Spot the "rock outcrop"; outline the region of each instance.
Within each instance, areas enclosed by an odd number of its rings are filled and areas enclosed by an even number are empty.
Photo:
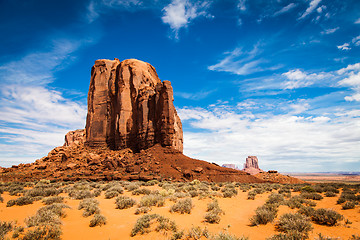
[[[240,170],[235,164],[223,164],[222,167],[231,168],[231,169]]]
[[[182,125],[175,108],[173,104],[173,91],[170,81],[165,81],[161,82],[154,68],[150,64],[134,59],[125,60],[121,62],[117,59],[113,60],[97,60],[92,68],[90,86],[88,96],[88,111],[86,125],[86,138],[85,145],[92,147],[107,147],[114,150],[128,148],[137,151],[151,147],[158,143],[165,147],[170,147],[182,152],[183,148],[183,140]]]
[[[257,174],[264,171],[259,168],[258,160],[256,156],[248,156],[246,159],[246,163],[244,165],[243,171],[247,172],[253,175]]]
[[[65,141],[64,146],[68,146],[83,145],[85,140],[85,129],[80,129],[73,131],[69,131],[65,136]]]

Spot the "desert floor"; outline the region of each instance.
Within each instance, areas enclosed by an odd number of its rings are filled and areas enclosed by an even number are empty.
[[[264,204],[271,192],[267,192],[256,195],[255,200],[247,200],[248,192],[244,192],[237,188],[239,193],[235,196],[230,198],[214,197],[218,200],[220,208],[226,213],[221,216],[221,220],[219,224],[212,224],[204,222],[204,215],[206,214],[207,204],[212,201],[209,197],[201,200],[197,197],[192,198],[193,207],[190,214],[171,213],[169,209],[175,203],[167,199],[164,206],[160,207],[153,207],[149,213],[156,213],[175,221],[178,227],[184,230],[185,234],[183,239],[185,239],[186,231],[195,226],[206,227],[210,233],[228,232],[239,237],[244,236],[250,239],[265,239],[277,233],[275,224],[281,215],[288,212],[296,213],[298,209],[290,209],[289,207],[281,205],[276,220],[265,225],[251,226],[249,219],[254,215],[256,208]],[[100,202],[99,206],[101,213],[106,217],[107,221],[106,225],[93,227],[89,227],[89,223],[91,216],[86,218],[82,216],[82,210],[78,210],[79,200],[71,199],[65,192],[59,195],[65,197],[64,203],[70,206],[70,209],[65,209],[66,217],[62,218],[62,233],[61,238],[66,240],[81,239],[92,240],[97,239],[171,239],[171,234],[166,235],[155,231],[141,235],[130,237],[131,231],[136,221],[143,214],[135,215],[136,205],[130,208],[121,210],[115,208],[115,198],[109,199],[104,199],[104,191],[100,196],[95,198]],[[315,201],[317,204],[315,208],[329,208],[334,210],[343,215],[345,219],[351,220],[352,224],[345,224],[344,220],[335,226],[325,226],[312,223],[314,229],[310,232],[309,239],[317,239],[319,233],[325,236],[332,237],[337,237],[348,240],[353,234],[360,234],[360,221],[359,204],[354,209],[342,210],[341,205],[335,204],[340,195],[340,193],[333,197],[325,197],[319,201]],[[45,205],[40,201],[36,201],[30,205],[6,207],[6,203],[11,199],[15,199],[19,196],[10,196],[7,191],[0,195],[5,199],[0,205],[0,221],[16,221],[18,225],[25,226],[25,219],[30,216],[35,214],[37,210]],[[143,195],[134,196],[130,192],[125,190],[123,194],[132,198],[139,202]],[[153,190],[162,188],[156,185],[154,186],[146,186],[146,188]],[[292,196],[299,194],[298,192],[293,192]],[[8,234],[9,238],[11,239],[11,234]]]

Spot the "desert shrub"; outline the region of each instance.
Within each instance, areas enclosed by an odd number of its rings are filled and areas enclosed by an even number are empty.
[[[223,197],[226,198],[230,198],[237,195],[238,193],[238,191],[234,188],[224,188],[226,189],[222,189]]]
[[[330,209],[319,208],[321,209],[315,209],[311,216],[312,221],[313,221],[319,224],[324,225],[332,226],[336,224],[339,221],[343,219],[343,216],[335,211]]]
[[[255,188],[251,190],[248,192],[248,199],[254,200],[256,195],[259,194],[264,193],[265,190],[261,188]]]
[[[308,234],[313,228],[309,220],[309,218],[298,213],[293,214],[291,213],[287,213],[283,215],[282,215],[276,225],[277,229],[282,232],[289,233],[294,232],[298,232],[302,235],[302,239],[306,239],[308,238]]]
[[[266,204],[275,204],[279,205],[283,203],[284,201],[284,196],[281,194],[275,193],[271,193],[266,201]]]
[[[131,207],[135,205],[136,203],[137,202],[133,199],[126,196],[121,196],[117,197],[115,202],[116,206],[116,209],[126,209]]]
[[[44,204],[49,205],[55,203],[62,203],[64,201],[64,197],[58,196],[52,196],[48,197],[45,197],[42,201]]]
[[[348,192],[342,192],[338,200],[337,199],[337,204],[341,204],[347,201],[360,201],[360,196],[356,196],[354,192],[346,191]]]
[[[134,190],[139,188],[140,187],[139,183],[131,182],[130,182],[123,187],[128,191],[134,191]]]
[[[346,203],[342,205],[342,209],[345,210],[350,209],[354,209],[356,204],[356,202],[352,201],[346,201],[348,202],[344,202]]]
[[[131,232],[131,234],[130,236],[132,237],[138,234],[143,234],[149,231],[148,229],[150,228],[151,222],[154,219],[156,219],[160,217],[160,215],[156,214],[150,214],[152,215],[147,214],[142,216],[136,221],[136,222]]]
[[[302,192],[300,195],[300,197],[307,199],[315,200],[319,200],[323,199],[322,195],[319,194],[314,192]]]
[[[6,206],[9,207],[16,205],[20,206],[24,205],[28,205],[33,203],[34,199],[31,197],[23,196],[16,199],[13,199],[8,201]]]
[[[171,240],[175,240],[180,239],[184,236],[184,231],[176,231],[174,232],[173,233],[173,234],[171,238]]]
[[[211,185],[211,190],[214,191],[219,191],[221,188],[215,185],[213,185],[212,187]]]
[[[300,191],[303,192],[315,192],[315,189],[311,186],[307,185],[303,187],[302,187]]]
[[[24,227],[20,226],[16,227],[15,227],[13,231],[12,238],[18,238],[20,234],[20,233],[24,232]],[[1,240],[1,236],[0,238]]]
[[[39,196],[44,197],[55,196],[62,192],[61,191],[53,187],[40,187],[38,186],[26,191],[24,195],[30,197],[35,197]]]
[[[327,197],[335,197],[336,195],[336,193],[334,192],[328,191],[327,193],[326,191],[324,195]]]
[[[115,197],[119,195],[119,192],[115,191],[111,191],[110,189],[106,191],[105,194],[105,199],[110,199]]]
[[[170,212],[178,212],[182,214],[186,213],[190,214],[191,212],[192,207],[193,207],[191,198],[187,198],[185,199],[181,199],[176,202],[170,209]]]
[[[138,215],[143,213],[147,213],[152,210],[151,209],[150,207],[140,207],[136,209],[135,214]]]
[[[4,239],[5,236],[8,232],[12,231],[13,227],[13,223],[11,222],[4,222],[6,221],[2,222],[0,219],[0,239]]]
[[[199,196],[199,192],[196,190],[190,190],[188,193],[193,199],[194,197]]]
[[[301,233],[296,231],[290,231],[292,232],[285,233],[281,233],[274,235],[269,238],[265,239],[268,240],[301,240],[305,239],[303,238]]]
[[[62,233],[60,228],[59,225],[53,225],[49,224],[51,225],[46,225],[38,226],[31,230],[27,231],[23,237],[22,236],[22,240],[47,240],[51,239],[54,240],[58,240],[62,239],[60,237]]]
[[[197,240],[202,238],[203,237],[208,238],[210,237],[210,233],[208,231],[206,227],[203,229],[202,229],[198,226],[196,227],[192,227],[192,228],[188,230],[188,232],[186,236],[188,240],[188,238]]]
[[[101,190],[99,189],[95,189],[92,193],[93,196],[95,197],[99,197],[101,194]]]
[[[160,195],[156,195],[150,194],[151,195],[146,195],[141,198],[139,205],[139,207],[148,207],[155,206],[159,207],[164,206],[165,202],[165,198]]]
[[[291,192],[290,188],[282,187],[284,188],[279,189],[278,193],[284,196],[285,197],[290,198],[291,196]]]
[[[0,202],[2,203],[4,200],[2,196],[1,195],[0,193]]]
[[[358,235],[353,235],[348,239],[351,240],[360,240],[360,236]]]
[[[89,227],[101,226],[106,224],[107,223],[106,219],[103,215],[96,213],[90,221]]]
[[[205,221],[211,223],[219,223],[221,219],[220,215],[224,213],[223,212],[219,206],[218,203],[218,201],[216,199],[209,203],[208,202],[207,208],[207,212],[204,218],[205,218]]]
[[[142,194],[145,195],[149,195],[151,192],[151,190],[146,188],[141,188],[137,189],[136,188],[133,192],[132,190],[132,195],[138,195]]]
[[[159,183],[159,181],[155,180],[151,180],[146,182],[145,181],[144,186],[153,186]]]
[[[22,184],[18,183],[14,183],[10,185],[4,189],[9,192],[9,195],[13,196],[17,196],[25,192],[24,187]]]
[[[232,235],[228,233],[226,233],[220,232],[220,233],[212,237],[213,240],[246,240],[250,239],[247,237],[241,236],[243,237],[238,237],[234,235]]]
[[[162,216],[158,216],[157,218],[158,226],[154,229],[159,232],[162,231],[167,232],[165,231],[169,231],[176,232],[177,231],[177,227],[174,221],[172,221],[169,219]]]
[[[310,200],[302,198],[301,196],[293,196],[288,200],[284,201],[284,204],[288,206],[292,209],[297,208],[299,208],[305,204],[305,205],[312,206],[316,206],[316,203]]]
[[[98,214],[100,213],[100,209],[98,207],[99,203],[96,199],[92,198],[86,198],[88,199],[84,199],[79,203],[78,210],[84,209],[83,216],[86,217],[90,216],[94,214]]]
[[[88,198],[91,198],[92,197],[92,193],[88,190],[76,190],[74,189],[69,192],[69,197],[74,198],[72,199],[80,200]]]
[[[276,217],[277,216],[278,206],[273,204],[266,204],[262,206],[261,206],[256,209],[255,214],[254,216],[250,218],[251,225],[253,226],[261,224],[267,224],[268,222],[272,222]]]
[[[37,210],[36,214],[26,219],[25,221],[28,227],[37,226],[55,225],[59,225],[61,224],[60,217],[64,217],[66,215],[63,209],[66,208],[70,208],[70,207],[64,204],[58,203],[53,203],[55,204],[48,205]]]

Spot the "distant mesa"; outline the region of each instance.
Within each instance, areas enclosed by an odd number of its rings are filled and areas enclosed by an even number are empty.
[[[258,158],[255,156],[248,156],[244,165],[244,168],[242,170],[246,172],[251,174],[252,175],[258,174],[259,173],[264,171],[259,168]]]

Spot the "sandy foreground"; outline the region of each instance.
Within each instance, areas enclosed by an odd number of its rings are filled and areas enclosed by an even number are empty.
[[[185,234],[191,227],[199,226],[202,228],[206,227],[211,233],[227,232],[235,235],[239,237],[244,236],[250,239],[265,239],[277,233],[275,226],[276,220],[283,214],[289,212],[295,213],[298,209],[291,209],[286,206],[280,206],[277,219],[272,223],[267,224],[254,227],[250,226],[249,218],[254,215],[255,209],[264,204],[270,193],[258,194],[254,200],[247,200],[247,192],[240,192],[237,196],[230,198],[217,198],[221,209],[225,212],[219,224],[211,224],[204,222],[204,216],[206,212],[207,205],[212,199],[204,199],[200,200],[196,197],[192,199],[194,206],[190,214],[171,213],[169,209],[175,203],[167,199],[164,207],[153,207],[151,213],[156,213],[175,221],[178,227],[185,230]],[[136,206],[123,210],[115,209],[115,198],[111,199],[105,199],[103,193],[96,198],[100,203],[101,212],[107,219],[107,225],[90,228],[89,223],[91,217],[86,218],[81,215],[83,211],[77,209],[80,201],[71,199],[65,194],[61,194],[66,198],[65,203],[71,207],[71,209],[65,209],[67,216],[62,219],[62,239],[68,240],[73,239],[82,239],[86,240],[99,239],[110,239],[114,240],[121,239],[170,239],[171,235],[166,236],[155,231],[147,234],[130,237],[130,233],[136,221],[142,215],[135,215]],[[317,239],[319,233],[325,236],[336,237],[346,240],[354,234],[360,235],[360,218],[359,205],[354,209],[342,210],[340,205],[336,204],[339,194],[335,197],[327,197],[317,202],[316,208],[330,208],[342,214],[346,219],[350,220],[352,224],[345,225],[343,220],[339,224],[332,227],[324,226],[313,223],[314,228],[310,235],[310,239]],[[37,201],[30,205],[6,207],[6,201],[17,198],[18,197],[10,196],[5,191],[2,195],[4,202],[0,204],[0,220],[5,221],[17,221],[19,225],[24,225],[24,219],[35,214],[37,210],[44,205],[41,201]],[[129,192],[125,191],[123,195],[129,196],[139,201],[143,195],[138,196],[134,196]],[[159,188],[156,186],[146,187],[152,190]]]

